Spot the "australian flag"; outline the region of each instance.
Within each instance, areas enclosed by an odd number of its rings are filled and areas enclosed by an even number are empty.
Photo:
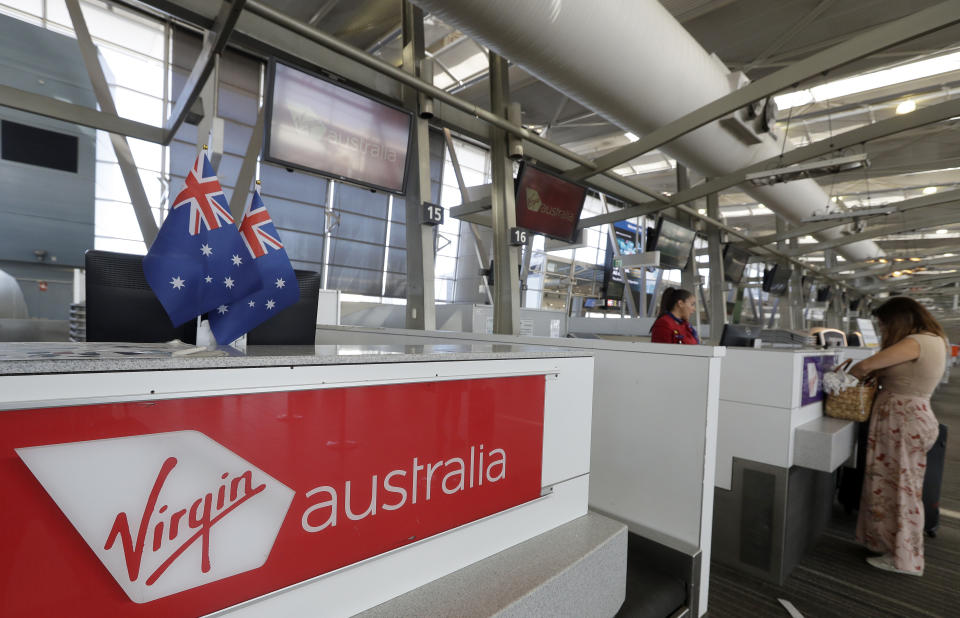
[[[251,202],[244,213],[240,228],[240,233],[249,256],[259,272],[259,276],[263,283],[262,289],[230,304],[222,304],[209,314],[209,320],[211,329],[217,342],[224,345],[229,343],[299,300],[299,287],[292,266],[258,190],[254,192]]]
[[[184,188],[173,201],[171,210],[143,261],[144,275],[175,327],[203,313],[231,303],[259,289],[262,284],[256,267],[248,253],[229,210],[229,206],[212,166],[203,151],[187,175]]]

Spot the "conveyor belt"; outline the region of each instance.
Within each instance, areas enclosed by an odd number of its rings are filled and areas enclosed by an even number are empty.
[[[746,575],[715,562],[712,566],[709,600],[709,617],[714,618],[755,616],[788,617],[787,611],[776,600],[781,597],[791,602],[806,617],[855,617],[873,618],[899,616],[960,616],[960,520],[943,511],[938,536],[925,542],[926,567],[924,576],[918,578],[881,572],[865,564],[866,551],[853,540],[856,514],[847,515],[838,507],[826,532],[814,548],[808,553],[783,586],[777,586]],[[955,370],[952,383],[942,386],[931,401],[938,419],[949,427],[949,432],[941,506],[946,511],[960,512],[960,371]]]

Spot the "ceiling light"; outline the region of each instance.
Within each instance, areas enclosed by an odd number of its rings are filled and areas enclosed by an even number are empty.
[[[909,258],[909,261],[913,262],[917,262],[922,261],[922,258],[916,257],[913,257]]]
[[[892,274],[893,277],[900,277],[902,274],[902,272],[900,271],[894,271]]]
[[[635,142],[639,140],[639,137],[635,134],[631,132],[627,132],[623,134],[631,143]]]
[[[947,234],[949,230],[945,229],[938,229],[937,231],[936,229],[936,234],[940,235]]]
[[[707,211],[705,211],[707,210],[702,208],[697,210],[698,214],[703,215],[705,215]]]
[[[799,90],[775,97],[778,110],[785,110],[791,107],[829,100],[834,98],[871,90],[954,71],[960,68],[960,51],[905,64],[890,68],[840,79],[817,86],[811,89]]]
[[[904,261],[904,258],[894,258],[895,263],[896,262],[900,262]]]
[[[916,110],[916,105],[915,101],[911,99],[906,100],[901,102],[896,108],[896,114],[907,114],[912,112]]]
[[[888,262],[888,260],[884,258],[880,258],[878,261],[883,264],[887,264]]]
[[[923,189],[922,192],[925,195],[929,195],[937,193],[938,188],[934,186],[930,186]]]

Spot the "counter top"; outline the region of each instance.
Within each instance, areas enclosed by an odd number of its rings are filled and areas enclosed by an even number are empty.
[[[85,343],[61,343],[36,342],[32,343],[0,343],[0,375],[51,374],[97,372],[142,371],[253,367],[398,363],[592,356],[590,352],[558,348],[504,344],[379,345],[252,346],[244,352],[225,346],[211,349],[183,344]]]

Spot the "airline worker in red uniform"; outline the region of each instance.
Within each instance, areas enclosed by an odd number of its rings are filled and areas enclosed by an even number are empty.
[[[696,311],[696,299],[693,293],[681,288],[668,287],[664,292],[661,301],[659,315],[651,329],[651,342],[656,343],[683,344],[699,344],[700,341],[696,330],[689,321]]]

